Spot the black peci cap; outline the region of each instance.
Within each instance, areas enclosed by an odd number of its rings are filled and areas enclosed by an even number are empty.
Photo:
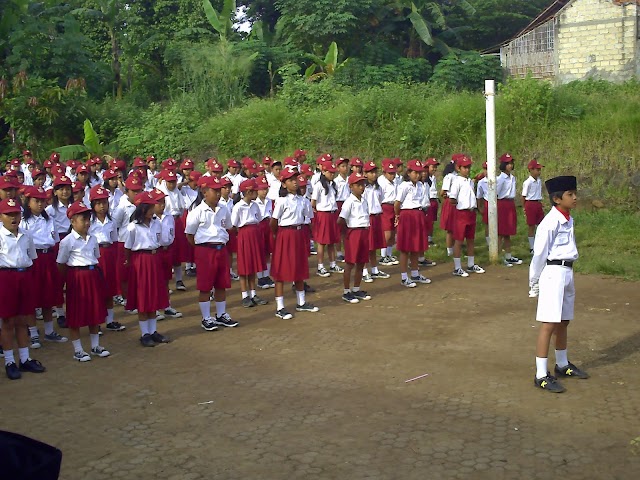
[[[574,176],[561,176],[546,180],[545,185],[548,193],[563,192],[573,190],[577,190],[577,178]]]

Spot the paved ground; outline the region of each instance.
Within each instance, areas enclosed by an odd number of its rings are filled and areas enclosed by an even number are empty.
[[[640,479],[640,387],[639,382],[640,340],[638,284],[594,277],[578,276],[577,320],[570,330],[570,358],[593,374],[589,381],[566,381],[567,393],[555,395],[534,389],[535,302],[527,298],[526,266],[509,269],[494,266],[486,275],[452,279],[449,264],[428,270],[435,283],[411,290],[400,287],[397,267],[388,270],[395,275],[366,287],[375,298],[366,304],[348,305],[339,300],[339,278],[310,280],[322,292],[310,298],[323,309],[318,314],[300,314],[289,322],[273,317],[273,305],[247,310],[234,306],[229,312],[243,324],[237,329],[207,333],[200,328],[192,280],[187,283],[190,291],[173,295],[174,306],[185,312],[185,318],[160,322],[161,331],[176,340],[150,350],[139,346],[135,317],[117,316],[130,327],[124,333],[106,333],[102,343],[112,351],[112,357],[78,365],[71,358],[71,345],[45,345],[36,355],[49,369],[43,376],[29,375],[17,382],[0,379],[5,400],[0,408],[1,427],[35,437],[64,450],[62,479],[288,479],[292,478],[361,479],[463,478],[496,479]],[[406,380],[426,373],[430,376],[405,384]],[[238,302],[237,282],[230,296]],[[294,298],[288,291],[286,301],[291,307]],[[273,289],[264,297],[273,300]]]

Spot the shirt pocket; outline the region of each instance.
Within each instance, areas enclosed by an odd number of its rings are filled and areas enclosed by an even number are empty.
[[[560,246],[567,245],[569,242],[569,233],[563,232],[559,232],[556,237],[555,242],[556,245]]]

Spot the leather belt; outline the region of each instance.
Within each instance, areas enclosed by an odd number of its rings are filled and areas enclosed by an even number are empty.
[[[68,266],[68,268],[79,270],[95,270],[97,267],[97,265],[90,265],[88,266]]]
[[[222,243],[203,243],[201,244],[197,244],[197,246],[213,249],[218,250],[220,250],[226,246],[226,244]]]
[[[157,249],[152,249],[154,250],[142,250],[132,251],[132,253],[139,253],[148,254],[152,254],[152,255],[157,253]]]
[[[18,268],[4,267],[0,267],[0,270],[8,271],[23,272],[27,272],[32,267]]]
[[[111,243],[100,243],[99,246],[101,248],[107,248],[113,246],[113,244]]]
[[[546,264],[548,265],[563,266],[568,268],[572,268],[574,262],[573,261],[563,260],[547,260]]]
[[[304,225],[292,225],[290,226],[280,226],[277,228],[286,229],[300,230],[302,229]]]
[[[41,254],[45,254],[51,252],[53,252],[53,248],[51,246],[50,248],[40,249],[36,249],[36,253]]]

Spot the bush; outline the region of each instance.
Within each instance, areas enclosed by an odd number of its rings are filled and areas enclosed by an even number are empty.
[[[336,74],[335,81],[341,84],[353,87],[357,89],[365,89],[377,86],[381,86],[387,83],[411,83],[424,82],[428,81],[432,73],[432,67],[425,59],[421,58],[415,59],[399,58],[393,63],[378,65],[371,65],[366,63],[358,58],[354,58],[349,61],[344,68],[340,69]]]
[[[444,57],[436,64],[431,81],[442,84],[453,90],[465,90],[482,91],[484,88],[484,80],[489,79],[502,80],[504,73],[500,64],[500,59],[496,56],[483,56],[476,52],[454,52]]]

